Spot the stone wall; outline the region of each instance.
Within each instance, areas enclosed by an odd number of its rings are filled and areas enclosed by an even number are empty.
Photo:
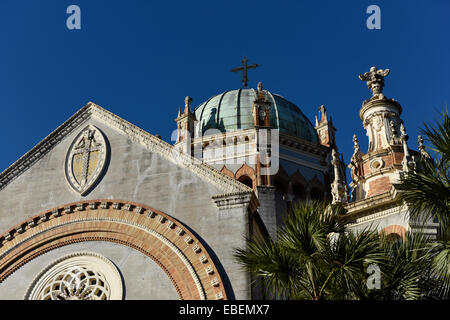
[[[178,295],[173,285],[168,277],[158,265],[140,252],[128,247],[115,243],[95,241],[88,241],[69,245],[55,249],[40,256],[26,264],[17,272],[14,273],[3,282],[0,286],[0,299],[18,300],[23,299],[28,288],[40,271],[57,259],[70,253],[87,251],[101,254],[113,262],[119,270],[121,274],[124,288],[124,299],[149,299],[153,300],[172,299],[179,299]]]
[[[212,195],[224,193],[219,187],[202,179],[188,169],[178,166],[156,153],[149,152],[146,147],[129,139],[126,135],[95,117],[91,117],[61,141],[49,152],[0,191],[0,227],[2,233],[7,231],[13,226],[42,211],[68,203],[93,199],[116,199],[145,204],[170,215],[189,227],[191,232],[197,235],[204,245],[208,246],[223,270],[231,298],[250,298],[247,274],[237,267],[232,257],[233,248],[244,246],[244,236],[248,230],[247,203],[238,208],[232,208],[226,211],[220,211],[211,199]],[[92,191],[83,196],[74,191],[67,182],[64,172],[66,155],[71,142],[87,124],[94,125],[103,132],[110,147],[110,156],[107,160],[107,167],[104,175]],[[14,275],[20,278],[22,268]],[[4,291],[1,283],[0,291]],[[136,299],[140,295],[136,291]]]

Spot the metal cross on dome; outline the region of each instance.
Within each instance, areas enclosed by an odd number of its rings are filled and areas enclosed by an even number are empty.
[[[256,68],[260,66],[259,64],[248,65],[248,59],[244,56],[243,60],[241,61],[242,63],[242,67],[238,67],[231,70],[231,72],[234,72],[243,71],[243,78],[242,83],[244,88],[248,87],[247,86],[248,81],[248,77],[247,73],[248,69],[252,69]]]

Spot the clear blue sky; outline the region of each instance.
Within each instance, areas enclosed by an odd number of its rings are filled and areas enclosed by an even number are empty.
[[[425,121],[432,121],[450,100],[449,60],[450,54],[450,0],[416,1],[212,1],[157,1],[43,0],[39,1],[1,0],[0,5],[0,94],[1,112],[0,139],[0,172],[6,168],[88,102],[92,101],[153,134],[159,134],[168,142],[175,127],[174,119],[187,94],[193,97],[195,106],[215,94],[240,87],[240,76],[228,71],[239,64],[245,54],[252,63],[260,63],[261,67],[249,73],[251,88],[261,81],[266,89],[282,95],[299,106],[312,122],[319,106],[325,104],[337,130],[337,143],[347,162],[353,151],[352,135],[357,132],[363,151],[367,151],[367,138],[358,114],[362,101],[371,95],[366,85],[356,77],[373,66],[392,69],[386,80],[385,95],[396,99],[402,104],[405,127],[410,136],[410,146],[416,149],[418,129]],[[71,31],[66,28],[66,7],[76,3],[81,9],[81,30]],[[381,9],[381,30],[366,29],[366,7],[376,3]]]

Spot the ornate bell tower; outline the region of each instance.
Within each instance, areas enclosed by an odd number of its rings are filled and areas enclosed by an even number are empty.
[[[384,78],[389,74],[390,70],[388,69],[383,70],[372,67],[370,71],[358,76],[361,80],[366,81],[369,88],[372,92],[372,97],[364,101],[359,114],[367,133],[369,140],[369,153],[388,148],[392,145],[399,144],[397,135],[402,121],[400,117],[402,109],[399,103],[393,99],[388,99],[383,95],[382,91],[384,84]]]
[[[353,138],[355,150],[349,165],[351,172],[352,181],[350,185],[352,189],[352,200],[360,200],[375,196],[389,191],[401,173],[407,172],[414,167],[414,160],[409,151],[407,143],[408,138],[401,118],[402,108],[400,104],[393,99],[386,98],[382,92],[384,84],[384,78],[390,73],[389,69],[382,70],[372,66],[369,71],[359,76],[360,80],[367,82],[367,86],[372,92],[372,97],[364,101],[360,110],[359,114],[369,140],[368,152],[365,154],[360,151],[359,143],[355,134]]]
[[[382,92],[385,77],[389,74],[389,69],[382,70],[372,67],[369,72],[359,75],[360,80],[366,81],[368,87],[372,92],[372,97],[364,101],[360,110],[359,115],[367,134],[369,142],[367,154],[361,151],[357,135],[353,135],[354,152],[348,166],[351,171],[351,201],[344,204],[347,211],[346,216],[349,222],[347,226],[350,230],[357,231],[368,227],[387,234],[393,233],[402,238],[406,233],[419,231],[431,237],[436,237],[438,224],[430,220],[411,219],[409,205],[399,198],[401,191],[396,188],[401,177],[416,169],[415,157],[428,155],[423,146],[421,137],[419,137],[419,152],[408,148],[408,138],[403,121],[400,117],[402,112],[402,106],[393,99],[386,98]]]

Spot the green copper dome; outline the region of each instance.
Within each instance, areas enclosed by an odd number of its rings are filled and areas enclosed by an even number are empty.
[[[197,107],[194,112],[199,126],[195,132],[204,134],[209,129],[215,129],[224,132],[229,132],[247,129],[254,127],[253,122],[252,107],[257,94],[256,90],[252,89],[240,89],[225,92],[212,97]],[[312,124],[297,106],[280,96],[263,90],[271,103],[270,120],[272,128],[276,128],[283,132],[303,139],[312,142],[317,143],[318,139],[317,134]]]

